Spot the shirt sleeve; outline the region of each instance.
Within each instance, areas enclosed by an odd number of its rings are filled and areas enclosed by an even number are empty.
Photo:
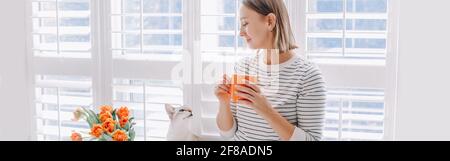
[[[322,138],[322,134],[324,122],[325,109],[326,99],[326,90],[325,83],[323,79],[322,75],[318,67],[313,64],[309,64],[304,73],[303,76],[302,86],[299,93],[297,101],[297,125],[292,136],[290,140],[295,141],[320,141]]]

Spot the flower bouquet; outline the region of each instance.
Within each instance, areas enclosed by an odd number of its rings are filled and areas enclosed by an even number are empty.
[[[124,106],[114,110],[112,106],[103,105],[99,108],[101,112],[96,113],[92,110],[84,108],[78,108],[74,113],[74,121],[78,121],[82,118],[86,120],[89,125],[90,129],[89,136],[83,138],[81,134],[74,131],[71,136],[71,141],[82,141],[86,139],[90,141],[133,141],[135,137],[135,133],[134,128],[135,123],[133,123],[134,118],[129,116],[129,112],[128,108]]]

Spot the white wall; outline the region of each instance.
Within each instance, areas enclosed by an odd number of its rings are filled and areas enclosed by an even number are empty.
[[[401,0],[400,5],[399,65],[398,96],[398,103],[396,117],[396,140],[450,140],[450,20],[447,15],[450,15],[450,0]]]
[[[2,21],[0,27],[0,140],[28,140],[30,135],[31,123],[30,112],[27,98],[28,94],[26,87],[26,51],[25,4],[25,0],[0,0],[0,20]]]

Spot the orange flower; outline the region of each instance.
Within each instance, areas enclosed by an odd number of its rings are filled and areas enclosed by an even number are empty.
[[[128,135],[124,132],[126,131],[120,130],[115,131],[112,135],[112,139],[115,141],[127,141],[128,139]]]
[[[104,122],[103,122],[102,126],[103,130],[109,133],[112,133],[115,129],[115,121],[112,119],[110,118],[108,119]]]
[[[74,141],[82,141],[82,137],[81,134],[74,132],[73,132],[71,136],[71,140]]]
[[[112,116],[110,112],[104,112],[106,113],[101,113],[99,117],[100,121],[103,123],[104,122],[108,119],[112,119]]]
[[[90,135],[95,136],[93,137],[99,138],[103,133],[103,129],[101,125],[95,124],[97,125],[94,125],[91,129]]]
[[[100,107],[100,114],[106,113],[107,112],[112,113],[113,112],[113,108],[111,106],[107,105],[104,105]]]
[[[119,120],[120,125],[122,128],[127,124],[129,120],[128,117],[124,117],[120,118],[120,122]]]
[[[117,115],[120,117],[118,118],[127,117],[129,116],[129,111],[127,107],[125,106],[121,107],[120,107],[117,112]]]

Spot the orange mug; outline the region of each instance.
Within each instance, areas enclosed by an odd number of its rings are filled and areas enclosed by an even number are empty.
[[[243,75],[233,74],[231,80],[231,85],[230,90],[232,101],[233,103],[237,103],[240,98],[238,97],[236,93],[237,93],[236,86],[239,85],[245,84],[246,81],[257,84],[257,77],[255,76],[247,75]]]

